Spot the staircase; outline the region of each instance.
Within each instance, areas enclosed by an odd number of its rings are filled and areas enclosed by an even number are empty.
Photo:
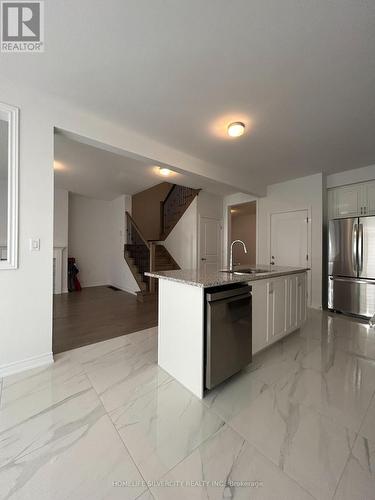
[[[150,278],[144,275],[145,272],[174,270],[181,269],[165,247],[165,246],[155,241],[147,241],[143,236],[141,231],[134,220],[128,212],[126,212],[127,243],[124,248],[124,257],[140,289],[137,293],[137,297],[138,301],[143,302],[147,300],[156,300],[157,289],[154,278]],[[161,212],[161,218],[160,239],[157,241],[164,241],[173,229],[199,192],[199,190],[181,186],[173,185],[166,198],[161,204],[160,208]]]
[[[180,268],[168,251],[165,246],[160,244],[155,244],[155,252],[154,271],[161,271],[176,270]]]
[[[200,190],[177,185],[173,185],[166,198],[161,204],[161,235],[160,239],[161,241],[165,240],[195,198],[198,194]]]

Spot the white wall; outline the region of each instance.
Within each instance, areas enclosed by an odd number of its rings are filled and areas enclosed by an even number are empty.
[[[53,235],[53,123],[47,114],[50,110],[47,104],[10,84],[6,85],[2,82],[0,86],[1,101],[20,107],[20,146],[19,207],[19,265],[17,270],[0,271],[0,376],[6,374],[51,361],[52,333],[52,281]],[[30,252],[29,238],[40,238],[41,243],[40,252]]]
[[[181,269],[192,269],[196,268],[197,262],[197,241],[198,236],[197,229],[197,198],[195,198],[181,218],[163,243],[166,248]]]
[[[229,210],[228,212],[230,206],[249,202],[257,200],[257,198],[253,196],[247,194],[241,193],[237,193],[230,195],[223,197],[223,245],[223,262],[226,267],[229,262],[229,254],[228,249],[229,241],[228,243],[229,227],[230,222],[229,217]],[[258,247],[257,249],[257,256],[258,254]],[[258,230],[258,224],[256,228]]]
[[[8,191],[7,178],[0,176],[0,246],[7,246],[7,223],[8,209],[7,205],[8,199]]]
[[[121,196],[112,201],[100,200],[70,193],[69,200],[69,257],[75,257],[80,271],[78,276],[83,287],[107,285],[113,285],[125,291],[135,294],[139,288],[124,258],[124,247],[126,234],[125,217],[125,210],[131,212],[131,197],[126,195]]]
[[[135,294],[140,289],[124,258],[124,245],[126,241],[126,228],[125,211],[131,212],[131,196],[127,195],[123,195],[110,202],[111,218],[112,224],[111,229],[112,233],[111,240],[111,256],[109,265],[110,271],[110,284],[130,293]]]
[[[345,171],[330,175],[327,176],[327,188],[330,188],[345,185],[373,180],[375,179],[375,165],[370,165],[368,166],[352,170]]]
[[[256,213],[247,213],[243,214],[231,214],[231,226],[230,231],[232,240],[238,239],[243,241],[247,248],[247,254],[245,254],[242,245],[236,244],[233,248],[233,260],[235,263],[255,265],[256,263],[256,249],[257,245],[256,230],[257,227],[256,222],[257,217]]]
[[[78,277],[83,287],[106,285],[110,284],[110,262],[112,255],[112,230],[111,223],[112,207],[110,201],[99,200],[74,194],[70,194],[69,199],[69,257],[75,257],[77,265],[80,271]]]
[[[54,195],[54,247],[64,247],[62,258],[63,258],[62,271],[63,278],[62,281],[62,289],[64,293],[67,292],[67,269],[68,247],[68,228],[69,206],[69,194],[67,190],[55,188]]]
[[[316,308],[320,308],[322,304],[322,237],[323,231],[322,227],[323,219],[323,177],[322,173],[268,186],[267,197],[258,199],[257,209],[258,213],[258,263],[268,263],[270,258],[270,217],[271,213],[275,212],[304,209],[310,210],[311,216],[311,249],[310,256],[311,278],[310,294],[312,307]]]

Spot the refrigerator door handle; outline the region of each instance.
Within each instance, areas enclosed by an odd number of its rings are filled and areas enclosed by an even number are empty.
[[[357,284],[365,283],[373,285],[375,285],[375,280],[358,278],[347,278],[334,276],[330,276],[329,278],[331,281],[335,281],[349,283],[347,282],[354,283],[359,283]]]
[[[363,268],[363,224],[359,224],[358,237],[358,262],[359,272],[362,272]]]
[[[355,224],[353,228],[352,243],[352,252],[353,266],[354,272],[358,272],[359,265],[357,252],[357,248],[358,228],[358,224]]]

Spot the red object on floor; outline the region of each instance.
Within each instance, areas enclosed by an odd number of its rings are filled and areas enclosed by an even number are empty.
[[[74,281],[75,291],[81,291],[82,289],[79,279],[76,277],[75,276]]]

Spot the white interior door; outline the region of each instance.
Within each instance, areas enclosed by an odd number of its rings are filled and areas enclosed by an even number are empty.
[[[282,266],[305,267],[309,267],[308,242],[308,210],[291,211],[271,214],[271,226],[270,263],[273,265]]]
[[[221,220],[205,217],[200,217],[200,236],[199,243],[200,247],[199,262],[200,269],[205,272],[216,271],[220,270],[221,266],[221,251],[222,229]]]

